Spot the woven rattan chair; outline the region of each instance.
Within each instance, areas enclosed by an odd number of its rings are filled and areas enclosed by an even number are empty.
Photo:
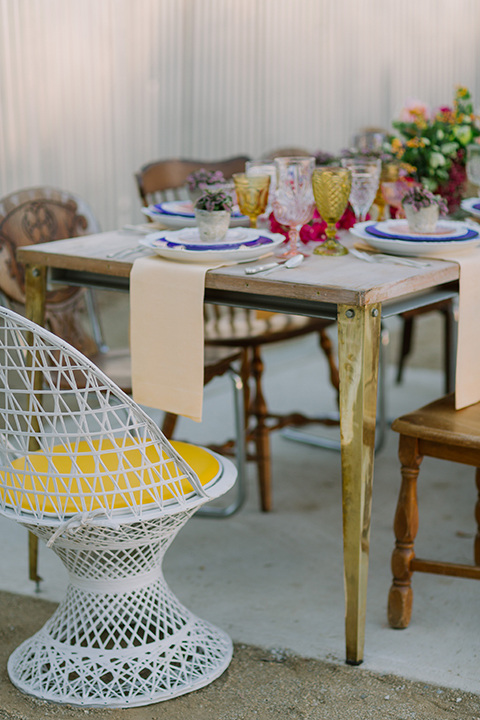
[[[18,689],[42,699],[84,706],[130,707],[164,700],[204,686],[222,673],[230,661],[233,646],[228,635],[190,613],[171,592],[162,576],[162,557],[178,531],[202,504],[226,492],[233,484],[236,472],[231,462],[199,447],[183,444],[171,445],[148,416],[89,360],[67,343],[8,309],[0,308],[0,397],[1,411],[0,458],[0,513],[23,525],[53,548],[69,571],[69,583],[65,598],[45,626],[15,650],[8,661],[9,676]],[[84,375],[81,389],[75,381],[79,374]]]
[[[257,464],[262,511],[272,510],[272,494],[270,433],[288,425],[302,426],[311,422],[323,422],[327,424],[334,424],[330,418],[310,418],[298,412],[281,415],[270,412],[267,406],[262,383],[264,367],[261,352],[262,345],[288,340],[314,332],[319,333],[320,345],[328,360],[332,384],[338,392],[339,378],[331,342],[325,330],[333,321],[306,318],[297,316],[242,310],[236,308],[206,305],[205,309],[205,341],[207,346],[218,347],[239,347],[243,349],[242,368],[241,372],[245,396],[245,414],[247,425],[247,442],[252,446],[246,457]],[[246,158],[236,158],[227,161],[214,163],[202,163],[183,160],[167,160],[145,165],[136,175],[139,193],[144,206],[151,204],[167,193],[179,193],[185,183],[187,175],[194,170],[204,167],[222,170],[226,178],[235,172],[243,171]],[[165,435],[171,438],[175,428],[176,416],[168,413],[162,429]],[[232,442],[215,449],[221,452],[232,453]]]

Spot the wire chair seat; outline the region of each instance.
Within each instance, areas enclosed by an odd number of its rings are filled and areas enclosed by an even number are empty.
[[[8,661],[9,678],[20,690],[44,699],[84,706],[131,707],[168,699],[208,684],[227,668],[232,655],[232,641],[224,632],[195,616],[176,599],[163,578],[161,560],[178,531],[201,505],[229,490],[235,479],[235,466],[215,453],[183,443],[169,443],[148,416],[92,363],[64,341],[9,310],[0,307],[0,513],[21,523],[54,550],[70,573],[66,596],[45,626],[16,649]],[[80,390],[75,383],[79,372],[84,375]]]

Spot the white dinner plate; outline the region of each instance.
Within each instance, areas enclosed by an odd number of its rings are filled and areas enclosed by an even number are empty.
[[[461,203],[461,208],[476,217],[480,217],[480,197],[474,197],[472,198],[464,199]]]
[[[230,261],[234,262],[256,259],[275,250],[286,238],[281,234],[244,228],[229,229],[225,239],[217,243],[205,243],[201,241],[197,228],[186,228],[176,232],[161,231],[150,234],[140,240],[139,244],[154,250],[160,256],[180,262],[201,262]]]
[[[368,226],[373,224],[371,220],[363,223],[358,223],[349,231],[366,242],[372,247],[385,253],[406,256],[412,256],[427,255],[439,252],[451,253],[468,248],[474,248],[480,244],[480,238],[477,232],[476,237],[463,240],[462,239],[442,240],[429,240],[425,241],[417,240],[412,241],[392,238],[384,238],[376,237],[368,233],[365,229]],[[472,229],[468,226],[464,225],[465,231]]]
[[[142,208],[142,212],[156,222],[162,224],[171,229],[179,229],[187,227],[196,227],[196,222],[191,201],[170,201],[156,205],[150,205],[146,208]],[[248,227],[250,222],[248,217],[244,216],[238,212],[231,215],[230,227]]]
[[[468,230],[463,222],[443,220],[438,222],[434,232],[422,233],[410,230],[408,223],[406,219],[391,219],[386,221],[376,222],[369,223],[368,227],[374,226],[376,230],[392,239],[419,240],[431,241],[436,239],[441,240],[447,240],[455,238],[465,234]]]

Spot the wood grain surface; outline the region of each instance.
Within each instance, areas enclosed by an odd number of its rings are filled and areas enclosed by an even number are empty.
[[[304,300],[361,306],[396,298],[459,279],[458,264],[430,259],[431,265],[423,268],[416,268],[390,263],[368,263],[349,255],[331,258],[311,255],[299,267],[289,270],[281,269],[265,277],[245,276],[245,267],[256,265],[259,261],[222,268],[208,272],[206,278],[206,288]],[[114,231],[25,248],[19,248],[17,257],[20,262],[71,270],[78,270],[120,277],[128,277],[135,259],[140,254],[131,254],[124,258],[108,258],[107,255],[121,250],[136,247],[139,236]],[[346,245],[353,245],[354,237],[348,233],[342,239]]]

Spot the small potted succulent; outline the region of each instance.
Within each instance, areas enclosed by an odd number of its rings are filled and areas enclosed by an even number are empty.
[[[211,190],[217,190],[222,188],[226,183],[223,173],[220,171],[211,171],[203,168],[190,174],[186,180],[189,197],[194,205],[200,196],[208,189]]]
[[[439,195],[435,195],[422,186],[416,186],[407,191],[402,200],[402,204],[409,227],[411,231],[421,233],[434,233],[440,215],[445,216],[448,211],[447,206],[443,198]]]
[[[232,197],[222,190],[212,191],[207,190],[197,201],[195,205],[195,214],[197,225],[202,241],[207,242],[215,242],[221,240],[225,237],[229,226],[232,208],[233,204]]]

